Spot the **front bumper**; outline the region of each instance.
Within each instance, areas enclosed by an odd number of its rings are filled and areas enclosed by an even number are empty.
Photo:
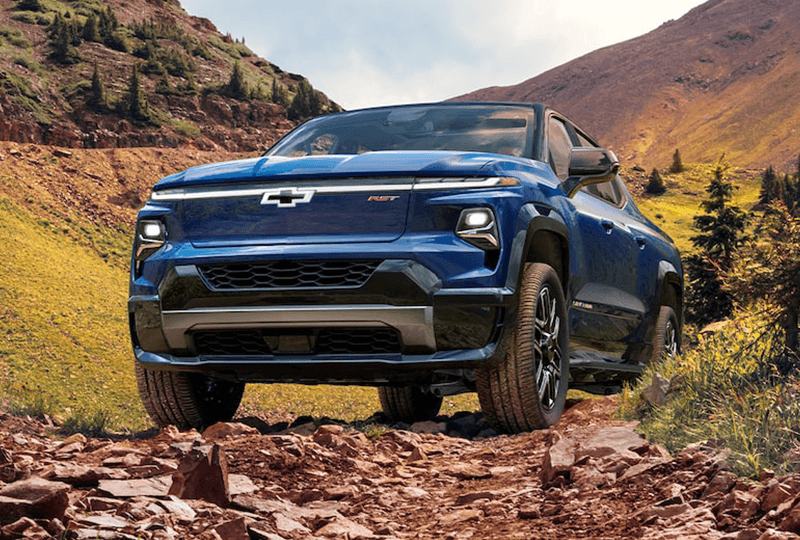
[[[285,290],[221,291],[210,285],[195,265],[173,266],[160,284],[156,295],[133,295],[128,302],[132,337],[137,359],[151,369],[196,371],[245,381],[360,384],[379,384],[423,381],[439,370],[473,368],[505,353],[502,345],[504,332],[513,316],[513,292],[502,288],[460,289],[443,289],[437,275],[413,260],[394,259],[383,261],[364,284],[356,288]],[[370,330],[396,332],[396,343],[372,350],[362,343],[350,350],[344,345],[331,349],[320,346],[328,333],[337,329],[344,333]],[[225,342],[237,339],[238,332],[248,332],[248,338],[267,342],[267,347],[228,351],[216,341],[214,349],[203,349],[207,334],[223,335]]]

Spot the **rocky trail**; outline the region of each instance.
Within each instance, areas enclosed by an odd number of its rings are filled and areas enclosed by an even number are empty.
[[[212,426],[203,432],[178,432],[174,427],[140,437],[87,438],[79,434],[58,440],[44,420],[0,415],[0,539],[113,539],[294,540],[318,538],[375,539],[434,538],[438,539],[619,538],[790,539],[800,532],[800,474],[776,478],[765,470],[759,483],[740,480],[725,470],[725,453],[703,444],[692,445],[673,457],[633,432],[634,424],[612,419],[616,404],[613,398],[574,401],[559,423],[551,429],[515,436],[489,436],[480,414],[443,418],[398,429],[378,430],[373,437],[339,423],[296,422],[292,427],[270,426],[251,418]]]

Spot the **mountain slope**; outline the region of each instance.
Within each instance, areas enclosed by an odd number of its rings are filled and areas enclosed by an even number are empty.
[[[793,169],[800,147],[800,78],[800,2],[789,0],[710,0],[676,21],[670,21],[646,35],[599,50],[513,86],[485,88],[455,99],[462,100],[503,100],[547,103],[564,112],[627,160],[647,167],[668,165],[676,147],[687,162],[711,162],[724,152],[730,162],[742,167],[763,167],[770,164],[782,169]]]
[[[267,147],[305,117],[339,108],[314,88],[302,76],[288,73],[254,54],[242,41],[220,33],[210,20],[188,15],[176,0],[0,0],[0,140],[89,148],[147,146],[176,147],[188,144],[205,150],[256,151]],[[137,80],[135,96],[133,79]]]

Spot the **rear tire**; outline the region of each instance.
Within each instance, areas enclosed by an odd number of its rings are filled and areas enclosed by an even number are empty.
[[[407,386],[405,387],[379,387],[378,392],[381,405],[384,412],[391,420],[412,423],[419,421],[432,420],[438,415],[443,399],[423,390],[416,386]]]
[[[506,357],[495,366],[476,369],[478,398],[487,421],[499,432],[516,433],[545,428],[557,422],[564,410],[569,378],[569,357],[568,324],[564,295],[558,275],[549,265],[538,263],[526,265],[520,292],[518,321]]]
[[[158,427],[173,425],[182,430],[194,428],[200,430],[219,421],[231,421],[241,401],[245,384],[225,381],[209,377],[202,374],[149,370],[136,361],[136,376],[139,393],[146,411]]]
[[[669,306],[663,305],[660,308],[653,339],[653,350],[650,361],[652,363],[658,362],[664,359],[673,357],[680,353],[681,337],[680,329],[675,311]]]

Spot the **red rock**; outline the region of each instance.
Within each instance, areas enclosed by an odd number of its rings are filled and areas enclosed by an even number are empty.
[[[252,435],[260,435],[260,432],[255,428],[242,423],[234,422],[219,422],[207,428],[202,434],[203,438],[207,440],[214,440]]]
[[[40,477],[50,480],[63,482],[78,487],[83,487],[96,486],[101,476],[99,468],[67,463],[55,463],[39,473]]]
[[[539,519],[541,516],[541,510],[539,506],[529,506],[518,509],[517,514],[518,519]]]
[[[571,440],[564,438],[560,438],[555,443],[551,445],[545,453],[544,459],[540,473],[540,476],[543,486],[547,486],[551,484],[557,476],[562,476],[569,479],[570,473],[575,463],[575,447]]]
[[[727,493],[732,489],[736,482],[737,478],[734,474],[727,471],[719,471],[711,480],[704,491],[702,498],[706,498],[715,493]]]
[[[49,534],[33,520],[28,517],[23,517],[12,523],[4,526],[0,530],[2,538],[32,538],[36,536],[40,538],[48,538]]]
[[[369,529],[349,519],[339,516],[314,532],[315,536],[355,539],[360,538],[369,538],[373,537],[373,532]]]
[[[111,496],[125,498],[141,496],[145,496],[158,497],[167,495],[173,482],[169,476],[162,476],[153,478],[141,479],[119,480],[100,480],[98,484],[98,490]]]
[[[718,516],[727,515],[738,517],[742,520],[748,520],[755,515],[759,509],[760,503],[759,499],[751,493],[740,490],[734,490],[727,495],[721,502],[717,504],[714,510]]]
[[[758,540],[797,540],[798,536],[794,533],[783,531],[777,531],[771,528],[764,531],[762,535],[758,537]]]
[[[178,471],[173,474],[173,482],[168,493],[184,499],[202,499],[223,507],[227,506],[230,502],[230,493],[228,479],[228,470],[225,454],[220,445],[216,444],[211,447],[199,447],[192,450],[179,464]]]
[[[441,470],[442,473],[463,480],[485,479],[489,478],[493,475],[488,469],[477,463],[473,462],[468,462],[466,463],[458,463]]]
[[[458,496],[455,503],[456,506],[460,506],[470,504],[479,500],[487,500],[491,501],[496,499],[499,495],[499,492],[493,491],[474,491],[476,492],[465,493]]]
[[[234,520],[228,521],[217,526],[214,529],[222,540],[251,540],[248,533],[248,529],[245,522],[245,518],[239,518]]]
[[[797,494],[789,485],[783,483],[776,479],[771,479],[766,486],[765,492],[762,498],[760,508],[764,513],[774,509]]]
[[[14,499],[30,503],[30,517],[45,519],[63,519],[65,511],[69,505],[69,499],[68,494],[71,488],[68,484],[50,481],[35,477],[27,480],[22,480],[8,485],[0,490],[0,496],[4,499]],[[3,510],[0,510],[0,521],[7,522]]]
[[[457,510],[446,514],[438,518],[438,524],[445,527],[467,522],[480,520],[484,515],[483,511],[479,509],[464,509],[462,510]]]

